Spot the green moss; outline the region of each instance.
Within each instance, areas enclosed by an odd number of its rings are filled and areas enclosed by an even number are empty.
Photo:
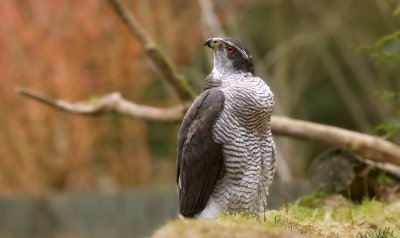
[[[301,206],[307,206],[312,207],[316,206],[315,201],[319,200],[317,199],[322,199],[328,196],[326,193],[322,192],[316,192],[306,195],[299,199],[298,204]]]
[[[154,237],[257,237],[308,237],[353,238],[385,238],[400,237],[400,201],[392,204],[386,204],[373,200],[364,200],[362,203],[355,205],[338,195],[328,196],[330,197],[314,194],[305,198],[306,204],[289,204],[287,208],[283,208],[278,210],[271,210],[265,213],[265,217],[261,216],[257,219],[247,216],[243,216],[237,215],[233,216],[227,215],[222,216],[215,220],[206,220],[196,219],[172,221],[155,233]],[[378,236],[386,233],[389,234],[386,236]]]
[[[196,94],[193,89],[186,77],[182,75],[177,75],[176,78],[177,78],[179,83],[180,83],[180,87],[183,89],[185,97],[183,98],[188,100],[193,99],[196,97]]]
[[[100,103],[100,101],[99,97],[93,96],[89,98],[89,102],[91,105],[96,106]]]
[[[382,171],[380,171],[378,175],[376,180],[379,185],[386,186],[394,186],[398,184],[398,180],[393,178],[393,177],[388,176],[388,174]]]
[[[223,238],[240,237],[254,237],[277,238],[305,238],[306,236],[276,226],[272,227],[265,224],[254,219],[246,218],[241,218],[237,216],[230,217],[224,217],[214,220],[195,219],[174,221],[168,223],[161,229],[156,232],[152,237],[163,238],[209,237]]]
[[[318,207],[300,206],[293,205],[289,207],[289,215],[282,212],[279,215],[286,217],[286,222],[291,223],[297,223],[297,227],[302,226],[309,226],[313,227],[311,234],[319,235],[324,234],[333,237],[353,237],[371,229],[387,228],[394,231],[395,235],[400,236],[400,221],[398,217],[400,213],[400,202],[391,204],[386,204],[371,200],[364,200],[360,205],[355,205],[349,202],[345,203],[336,195],[328,197],[323,200],[317,199],[311,202],[313,205],[319,202],[322,206]]]

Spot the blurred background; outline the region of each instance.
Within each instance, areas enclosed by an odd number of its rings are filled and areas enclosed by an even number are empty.
[[[179,124],[150,122],[129,119],[114,115],[92,118],[76,116],[60,112],[17,95],[14,90],[18,86],[30,88],[50,96],[74,102],[118,91],[126,98],[141,104],[164,107],[181,103],[172,88],[163,81],[137,41],[133,38],[106,1],[92,0],[81,1],[75,0],[0,0],[0,237],[141,237],[170,218],[175,217],[177,204],[174,192],[176,140]],[[210,60],[212,56],[203,46],[204,40],[217,34],[224,34],[240,40],[252,53],[258,75],[265,79],[275,93],[276,101],[275,114],[331,125],[385,137],[398,144],[400,140],[398,130],[400,126],[400,33],[399,1],[389,0],[318,1],[262,0],[221,0],[217,1],[155,0],[124,0],[143,26],[159,45],[161,50],[172,59],[179,71],[185,75],[198,93],[204,79],[211,69]],[[277,137],[280,172],[275,180],[290,183],[303,181],[309,164],[319,153],[327,148],[322,145]]]

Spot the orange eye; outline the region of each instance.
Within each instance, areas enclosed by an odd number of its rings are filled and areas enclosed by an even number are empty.
[[[226,47],[226,49],[227,53],[232,54],[235,50],[233,47],[230,46]]]

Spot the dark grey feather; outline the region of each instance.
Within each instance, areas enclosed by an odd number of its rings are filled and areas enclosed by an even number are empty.
[[[222,146],[214,141],[212,134],[213,126],[224,107],[224,94],[216,88],[212,88],[203,92],[195,101],[190,108],[184,118],[178,137],[178,153],[176,181],[178,185],[180,206],[180,212],[183,216],[192,217],[204,209],[212,192],[213,192],[216,182],[223,168],[223,157]]]

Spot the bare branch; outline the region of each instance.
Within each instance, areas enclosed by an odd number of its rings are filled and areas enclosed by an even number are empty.
[[[204,32],[206,33],[206,37],[215,36],[223,36],[225,35],[220,22],[218,18],[215,13],[213,3],[209,0],[198,0],[199,5],[201,10],[201,17],[203,24]]]
[[[363,158],[380,163],[389,163],[400,166],[400,148],[394,144],[378,137],[360,133],[336,127],[309,122],[287,118],[288,117],[278,117],[276,116],[272,118],[272,129],[275,135],[281,135],[320,143],[332,146],[342,147],[350,150]]]
[[[163,77],[175,90],[181,100],[187,101],[195,99],[195,94],[193,90],[189,85],[187,79],[176,70],[170,60],[159,50],[151,37],[147,33],[140,25],[135,17],[129,9],[123,4],[118,0],[107,0],[111,5],[116,13],[127,27],[132,34],[139,42],[144,48],[148,56],[156,66]]]
[[[126,117],[153,121],[170,122],[176,122],[181,121],[190,104],[187,103],[182,105],[167,108],[161,108],[139,105],[127,100],[123,98],[119,92],[114,92],[98,98],[94,98],[87,101],[72,103],[63,100],[53,99],[32,90],[17,87],[16,92],[24,96],[38,101],[61,111],[73,114],[88,116],[98,116],[113,113],[115,113]]]
[[[331,126],[323,125],[315,123],[292,119],[280,116],[273,116],[271,122],[274,135],[286,136],[303,140],[311,141],[337,147],[345,148],[352,151],[361,157],[377,163],[388,163],[396,166],[400,166],[400,148],[394,144],[378,137],[364,134]],[[122,98],[120,93],[116,92],[106,95],[95,100],[91,100],[84,102],[71,103],[61,100],[52,99],[37,92],[27,89],[19,88],[15,90],[20,94],[63,111],[70,113],[89,116],[96,116],[110,113],[114,113],[131,118],[156,121],[171,122],[176,122],[181,121],[190,104],[186,104],[163,109],[154,107],[139,105],[131,102]]]

